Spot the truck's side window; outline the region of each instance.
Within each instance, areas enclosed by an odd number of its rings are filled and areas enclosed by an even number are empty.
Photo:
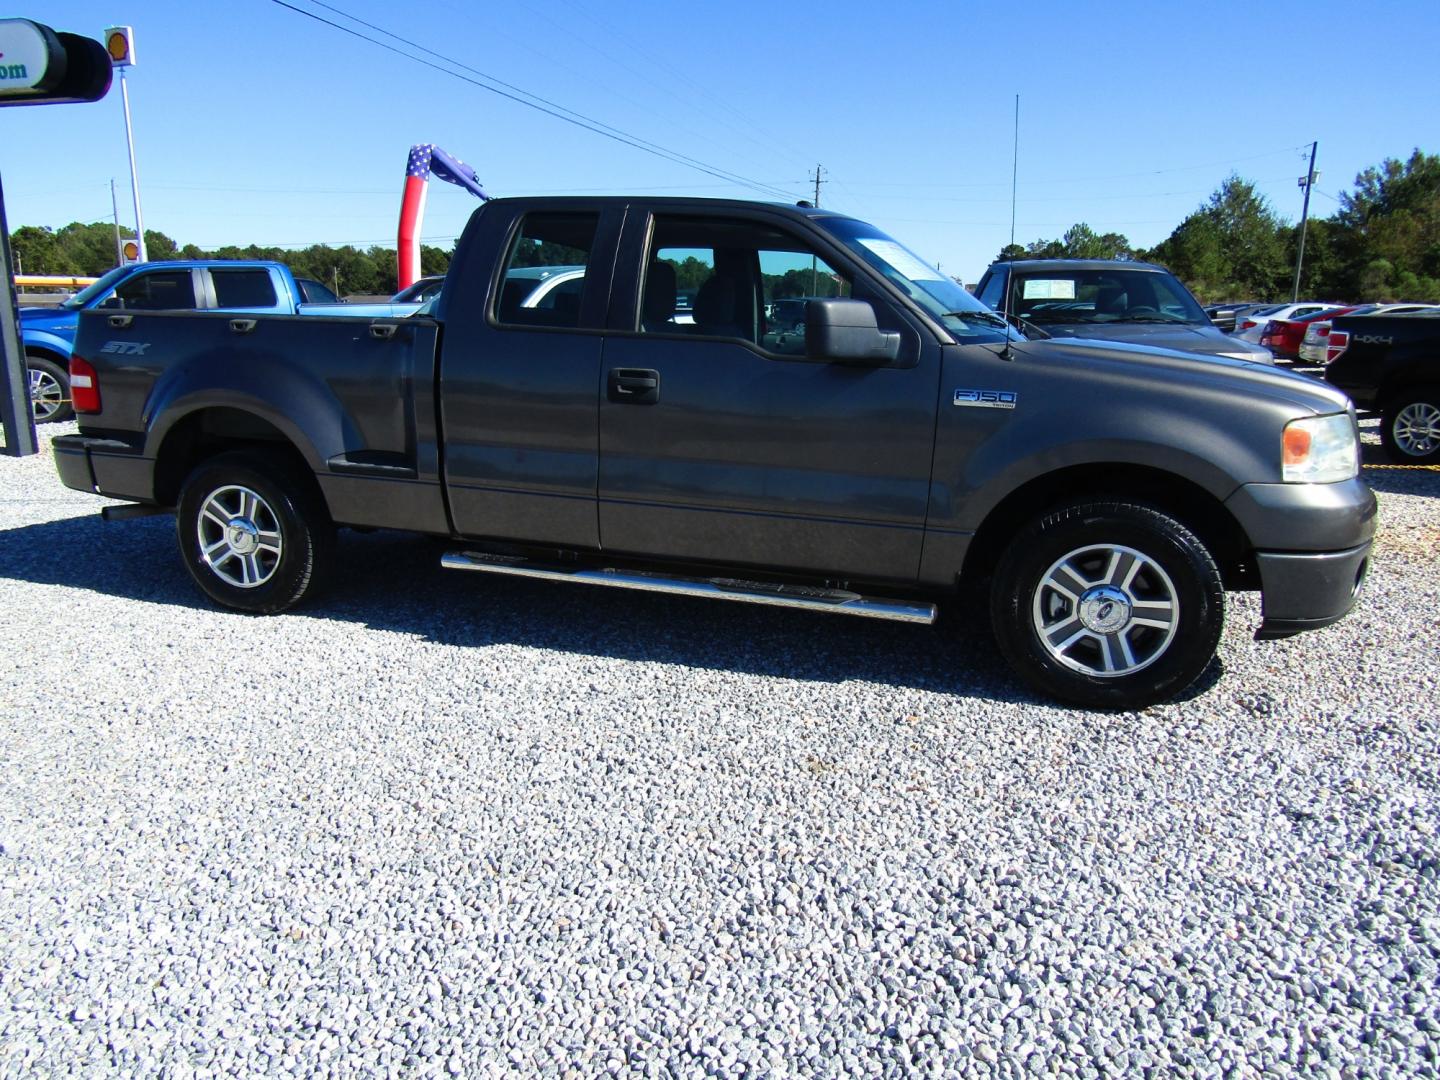
[[[803,355],[805,306],[809,299],[851,296],[851,284],[803,241],[759,222],[706,218],[657,217],[645,271],[640,330],[649,333],[677,333],[703,337],[740,338],[779,354]]]
[[[502,325],[537,326],[571,328],[579,326],[586,270],[598,222],[598,215],[579,213],[534,213],[523,218],[507,260],[505,274],[495,299],[494,318]]]
[[[141,311],[150,310],[189,310],[197,307],[191,271],[187,269],[174,271],[159,271],[139,273],[118,284],[114,296],[103,303],[102,307]]]
[[[211,270],[217,308],[246,308],[275,307],[278,301],[269,271],[262,269],[228,270]]]

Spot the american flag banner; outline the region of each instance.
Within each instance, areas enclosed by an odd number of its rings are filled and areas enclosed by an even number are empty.
[[[433,144],[417,144],[411,147],[408,155],[398,235],[398,288],[406,288],[420,276],[420,229],[423,218],[429,179],[432,175],[437,178],[464,188],[483,201],[489,198],[479,182],[474,169]]]

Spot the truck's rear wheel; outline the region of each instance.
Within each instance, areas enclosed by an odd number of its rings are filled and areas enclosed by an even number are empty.
[[[992,620],[999,648],[1019,673],[1043,692],[1070,703],[1103,708],[1137,708],[1173,697],[1190,685],[1213,659],[1223,624],[1223,585],[1215,561],[1195,534],[1167,514],[1144,505],[1105,501],[1066,505],[1034,521],[1017,536],[996,568],[991,601]]]
[[[1429,464],[1440,461],[1440,386],[1425,386],[1404,391],[1389,401],[1384,411],[1381,433],[1384,446],[1393,459],[1411,464]]]
[[[26,361],[32,407],[36,423],[57,422],[70,419],[74,415],[70,400],[70,386],[68,372],[64,367],[47,357],[32,353],[26,353]]]
[[[220,605],[239,610],[267,614],[281,612],[313,596],[321,586],[333,556],[334,528],[318,497],[289,463],[277,456],[236,452],[220,455],[198,466],[184,481],[177,511],[177,538],[187,568],[199,587]]]

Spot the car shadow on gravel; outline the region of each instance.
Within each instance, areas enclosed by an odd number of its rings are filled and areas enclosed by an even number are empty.
[[[984,606],[972,597],[943,603],[939,624],[926,627],[688,598],[443,571],[438,561],[446,546],[432,539],[388,532],[365,534],[343,531],[340,538],[336,579],[319,600],[293,613],[302,617],[343,620],[458,647],[508,644],[573,653],[831,683],[856,680],[1019,704],[1049,703],[1018,683],[993,643]],[[193,585],[176,552],[173,517],[163,516],[106,524],[95,514],[0,531],[0,578],[63,586],[131,600],[205,610],[212,607]],[[1214,681],[1208,672],[1194,692]]]

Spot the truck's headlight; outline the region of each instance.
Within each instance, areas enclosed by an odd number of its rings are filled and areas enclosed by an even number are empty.
[[[1354,422],[1347,413],[1296,419],[1287,424],[1284,430],[1282,448],[1282,474],[1284,481],[1300,483],[1334,483],[1354,478],[1359,472],[1358,442]]]

